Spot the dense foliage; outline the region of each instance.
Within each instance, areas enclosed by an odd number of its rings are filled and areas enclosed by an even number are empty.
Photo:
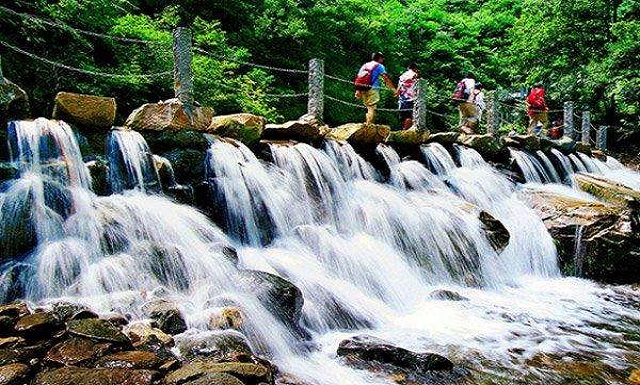
[[[305,69],[310,58],[324,58],[327,74],[348,80],[373,51],[385,51],[388,69],[395,81],[408,62],[416,61],[429,84],[428,108],[447,114],[448,118],[432,115],[432,125],[449,125],[456,119],[453,106],[448,101],[454,82],[470,70],[490,89],[498,89],[501,96],[530,87],[535,80],[545,82],[551,108],[560,108],[564,100],[574,100],[579,108],[590,108],[596,121],[617,127],[617,139],[640,133],[640,0],[411,0],[166,0],[51,0],[13,1],[9,8],[83,30],[109,35],[155,41],[151,44],[134,43],[83,34],[68,28],[55,26],[0,10],[0,39],[39,56],[74,67],[97,72],[136,75],[172,70],[171,31],[178,24],[192,27],[195,46],[209,53],[196,52],[194,60],[197,99],[223,113],[243,110],[265,115],[274,120],[299,116],[306,110],[306,98],[280,98],[272,95],[305,93],[306,74],[282,72],[239,64],[246,61],[284,68]],[[80,74],[52,66],[2,47],[4,74],[28,90],[38,114],[48,113],[54,93],[61,90],[117,96],[122,116],[143,102],[172,97],[172,78],[102,77]],[[363,110],[326,100],[326,119],[330,124],[362,120]],[[347,82],[325,79],[326,95],[353,103],[353,88]],[[383,92],[384,107],[396,107],[390,92]],[[392,113],[380,114],[380,120],[395,124],[397,117]]]

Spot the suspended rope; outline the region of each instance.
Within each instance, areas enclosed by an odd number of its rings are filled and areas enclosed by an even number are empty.
[[[145,74],[120,74],[108,73],[86,70],[73,67],[44,58],[43,58],[14,46],[0,40],[0,44],[7,48],[41,62],[48,64],[52,66],[70,71],[94,76],[123,79],[130,78],[142,78],[147,79],[158,78],[172,75],[173,71],[166,71],[157,73]]]
[[[346,83],[353,85],[353,81],[341,78],[327,74],[324,75],[324,76],[329,79],[341,82]]]
[[[85,35],[95,37],[130,43],[147,44],[162,44],[169,43],[166,41],[154,41],[108,35],[84,30],[73,27],[66,24],[47,20],[31,14],[23,13],[12,10],[3,6],[0,6],[0,11],[27,19],[36,20],[44,24]]]
[[[306,93],[280,93],[276,94],[266,93],[261,93],[258,95],[262,96],[274,98],[292,98],[305,97],[309,95]],[[220,87],[228,90],[237,91],[241,91],[241,89],[237,87],[235,87],[225,84],[217,84],[217,86],[221,86]]]
[[[362,109],[366,109],[366,106],[360,104],[344,101],[340,99],[332,97],[328,95],[324,95],[326,99],[337,102],[341,104],[356,108]],[[389,112],[396,112],[394,113],[403,112],[413,112],[413,109],[400,109],[380,108],[376,108],[376,111]],[[442,117],[446,117],[446,114],[441,114],[431,110],[425,109],[425,111],[433,115]]]
[[[309,72],[306,70],[292,69],[276,67],[249,62],[227,57],[223,55],[220,55],[209,52],[198,47],[193,47],[194,51],[198,52],[205,55],[215,58],[219,60],[228,61],[243,65],[274,71],[289,73],[303,74],[307,74]]]

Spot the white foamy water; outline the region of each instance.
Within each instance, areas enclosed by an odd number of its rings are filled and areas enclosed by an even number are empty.
[[[623,369],[636,348],[633,341],[621,341],[621,331],[609,331],[601,325],[631,331],[640,313],[629,299],[638,294],[629,288],[603,287],[581,279],[559,277],[554,245],[541,220],[517,198],[518,187],[490,166],[473,149],[456,148],[459,167],[445,148],[432,145],[422,150],[438,176],[417,161],[403,161],[390,147],[382,146],[377,149],[390,168],[387,182],[348,145],[326,144],[323,151],[304,144],[271,147],[272,161],[260,160],[240,142],[214,139],[206,156],[207,179],[225,231],[194,209],[136,189],[107,197],[96,197],[82,183],[60,183],[82,178],[61,178],[32,167],[0,193],[0,211],[3,235],[27,216],[37,236],[28,250],[1,268],[0,281],[24,284],[24,296],[33,302],[61,298],[84,303],[101,312],[119,311],[142,319],[141,305],[151,298],[165,298],[179,303],[192,333],[204,333],[210,316],[229,303],[241,308],[246,318],[242,330],[255,350],[273,360],[283,373],[290,373],[308,384],[387,384],[392,382],[383,376],[349,368],[334,356],[339,340],[357,334],[370,333],[412,350],[439,352],[459,363],[481,369],[488,363],[531,375],[526,360],[540,353],[581,354]],[[240,267],[276,274],[295,284],[303,293],[302,325],[312,338],[310,350],[302,349],[300,340],[246,289],[233,279],[239,269],[224,255],[223,246],[237,247]],[[509,245],[498,254],[491,245],[477,216],[482,209],[501,221],[511,234]],[[462,301],[435,300],[429,296],[436,289],[453,290],[467,299]],[[66,148],[63,152],[72,154],[78,149]]]

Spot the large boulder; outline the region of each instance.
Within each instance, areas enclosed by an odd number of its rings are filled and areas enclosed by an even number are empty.
[[[109,321],[102,319],[96,319],[90,318],[88,319],[82,319],[72,320],[67,322],[67,331],[72,335],[80,337],[89,338],[100,341],[104,341],[119,344],[129,344],[130,342],[129,338],[125,335],[114,325]]]
[[[365,369],[375,372],[382,372],[395,378],[402,379],[401,384],[428,383],[456,383],[452,380],[454,364],[443,356],[433,353],[417,353],[398,347],[378,338],[367,335],[358,335],[340,342],[337,352],[338,356],[343,357],[348,364],[357,368]]]
[[[519,193],[526,203],[539,214],[557,245],[560,266],[565,274],[576,275],[600,281],[612,283],[630,283],[637,282],[637,278],[640,274],[640,239],[638,223],[637,201],[633,198],[627,202],[622,197],[630,197],[627,190],[619,190],[620,186],[611,183],[607,196],[611,203],[575,198],[548,191],[533,189],[524,189]],[[600,179],[595,185],[604,187],[604,182]],[[590,177],[579,175],[585,179]]]
[[[289,121],[282,124],[266,124],[262,136],[263,139],[276,140],[294,140],[311,144],[319,143],[329,131],[328,127],[311,121],[301,120],[297,120],[295,121]]]
[[[0,77],[0,117],[4,120],[23,119],[28,117],[29,113],[29,102],[27,93],[19,86],[5,78]]]
[[[30,339],[36,339],[49,337],[61,328],[61,322],[53,313],[47,312],[38,312],[32,314],[26,315],[20,318],[14,327],[17,332],[23,336]]]
[[[541,149],[541,140],[538,136],[534,135],[515,135],[503,138],[504,143],[507,147],[511,147],[531,152],[537,151]]]
[[[477,135],[461,135],[459,139],[461,144],[474,149],[484,157],[493,158],[504,152],[506,148],[500,138],[494,136],[490,134],[485,134],[481,135],[475,134]]]
[[[182,104],[177,98],[174,98],[156,103],[151,103],[145,104],[132,112],[127,119],[124,125],[126,128],[138,131],[168,131],[191,130],[205,131],[208,128],[214,113],[213,109],[206,107],[193,107],[193,120],[190,119]]]
[[[262,135],[266,122],[264,117],[246,113],[240,113],[231,115],[217,116],[212,119],[208,127],[207,132],[224,137],[228,137],[238,140],[247,145],[252,145],[257,143]]]
[[[157,301],[152,301],[144,305],[142,309],[146,315],[157,323],[159,329],[164,332],[172,335],[182,333],[187,329],[184,317],[176,304],[162,300],[155,300]]]
[[[509,243],[510,237],[510,233],[502,223],[486,211],[481,211],[479,215],[479,219],[482,225],[482,228],[485,232],[491,244],[498,253],[500,253],[506,248]]]
[[[240,380],[246,385],[257,385],[262,383],[269,384],[273,384],[273,376],[272,369],[264,365],[249,363],[229,362],[221,363],[214,361],[206,360],[208,361],[197,361],[190,363],[175,371],[168,374],[165,378],[166,385],[181,385],[189,381],[192,381],[210,374],[221,373],[233,376]]]
[[[46,362],[54,365],[73,366],[82,366],[93,363],[97,359],[106,354],[111,348],[111,344],[104,342],[96,342],[86,338],[72,337],[60,343],[59,343],[49,350],[45,358]]]
[[[358,123],[350,123],[332,129],[325,138],[329,139],[348,142],[355,147],[374,147],[386,140],[390,132],[390,127],[385,125]]]
[[[116,102],[114,98],[80,94],[65,92],[59,92],[56,96],[52,115],[53,119],[63,120],[68,123],[75,124],[85,127],[92,127],[108,129],[114,125],[116,114]]]

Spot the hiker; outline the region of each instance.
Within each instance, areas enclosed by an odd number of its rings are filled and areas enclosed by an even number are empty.
[[[484,91],[483,93],[484,88],[483,83],[477,82],[473,91],[474,95],[474,102],[477,112],[477,124],[480,124],[483,112],[487,108],[484,100]]]
[[[545,91],[541,83],[535,83],[525,102],[527,110],[527,114],[530,119],[528,129],[528,134],[534,134],[534,129],[539,126],[541,126],[541,132],[547,129],[549,124],[548,117],[548,108],[545,101]]]
[[[551,139],[559,139],[563,137],[564,135],[564,126],[563,122],[559,120],[555,120],[552,124],[552,127],[549,129],[548,136]]]
[[[362,100],[367,109],[366,118],[365,123],[369,124],[374,122],[375,116],[375,111],[377,104],[380,100],[380,79],[381,77],[389,89],[393,91],[395,97],[398,95],[398,91],[388,75],[384,66],[384,54],[377,52],[372,55],[372,60],[362,65],[354,82],[356,88],[355,97]]]
[[[416,94],[416,84],[420,75],[416,64],[411,62],[408,66],[406,71],[400,76],[398,84],[398,98],[399,96],[398,106],[400,113],[401,125],[404,130],[411,128],[413,124],[413,111]]]
[[[464,133],[473,134],[478,122],[477,109],[474,103],[476,82],[473,73],[468,73],[457,85],[452,99],[460,104],[458,106],[460,117],[458,126]]]

